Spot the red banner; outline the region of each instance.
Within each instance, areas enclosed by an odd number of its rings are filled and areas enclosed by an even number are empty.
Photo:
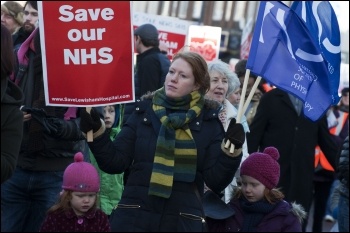
[[[189,28],[189,33],[187,39],[190,51],[196,52],[203,56],[204,59],[208,62],[218,59],[219,55],[220,48],[221,32],[221,27],[202,26],[196,25],[191,25]]]
[[[167,48],[167,56],[169,59],[171,61],[174,55],[175,54],[180,51],[183,47],[185,45],[186,35],[184,35],[167,31],[163,30],[159,30],[157,27],[158,31],[158,36],[159,40],[165,44]],[[134,25],[134,30],[139,27]],[[137,53],[136,48],[134,52],[135,53]]]
[[[38,1],[41,42],[42,49],[46,103],[47,105],[70,106],[94,106],[133,101],[134,94],[133,85],[133,46],[131,18],[131,1],[122,1],[118,2],[110,1]]]
[[[188,27],[193,24],[197,24],[197,22],[188,21],[179,19],[175,17],[162,16],[145,13],[137,12],[133,12],[133,22],[135,30],[139,26],[146,23],[150,23],[154,25],[157,29],[159,34],[159,39],[167,48],[167,54],[169,59],[172,60],[173,56],[182,49],[183,49],[186,43],[186,37],[188,33]]]

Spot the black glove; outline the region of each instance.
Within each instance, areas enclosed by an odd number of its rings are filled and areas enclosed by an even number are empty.
[[[97,132],[101,127],[102,125],[99,114],[94,108],[92,108],[90,114],[86,111],[86,108],[81,108],[80,111],[80,128],[82,132],[86,133],[90,131],[91,130],[93,130],[93,133]]]
[[[228,139],[232,144],[234,144],[236,149],[242,148],[242,146],[245,140],[245,133],[242,124],[238,123],[236,123],[236,119],[232,118],[231,120],[228,128],[225,135],[225,143],[226,143]]]
[[[27,112],[31,114],[32,118],[38,122],[42,126],[45,133],[52,135],[56,135],[59,133],[59,129],[62,128],[62,122],[60,122],[64,120],[55,117],[51,117],[47,115],[44,109],[32,108],[28,108],[24,107],[20,110]]]

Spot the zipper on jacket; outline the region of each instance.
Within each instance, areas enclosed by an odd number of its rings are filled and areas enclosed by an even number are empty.
[[[134,205],[122,204],[117,204],[114,208],[114,209],[121,208],[139,208],[142,206],[138,205]]]
[[[200,216],[195,215],[187,213],[184,213],[180,212],[180,216],[193,220],[199,221],[203,221],[201,222],[204,223],[206,222],[204,218]]]

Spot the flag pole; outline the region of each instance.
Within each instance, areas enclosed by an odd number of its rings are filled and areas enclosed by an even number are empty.
[[[92,142],[93,140],[93,131],[91,130],[87,132],[87,142]],[[86,107],[86,111],[90,114],[91,110],[91,107]]]
[[[261,76],[258,76],[251,90],[243,107],[243,111],[241,112],[246,112],[247,109],[249,104],[250,103],[253,96],[262,78]]]
[[[246,90],[247,90],[247,86],[250,73],[250,70],[248,69],[246,69],[245,78],[244,77],[243,87],[241,95],[241,98],[239,104],[238,112],[236,121],[237,123],[241,123],[241,119],[242,115],[244,102]],[[230,153],[233,153],[234,151],[234,144],[233,144],[228,140],[225,145],[226,150],[231,144],[231,145],[230,149]]]

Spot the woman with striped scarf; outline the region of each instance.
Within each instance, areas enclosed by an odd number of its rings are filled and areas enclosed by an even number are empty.
[[[163,87],[142,97],[135,110],[123,127],[116,139],[112,142],[106,133],[104,124],[95,110],[91,109],[91,115],[87,113],[85,109],[81,109],[81,130],[86,133],[92,129],[94,137],[93,142],[89,142],[89,147],[94,154],[100,168],[109,174],[121,173],[129,168],[130,172],[120,201],[113,211],[110,219],[112,231],[145,231],[158,232],[175,231],[179,232],[204,231],[206,224],[201,202],[205,182],[208,187],[215,192],[219,193],[230,183],[240,163],[242,156],[242,148],[245,138],[243,126],[232,119],[226,133],[218,117],[218,103],[204,98],[205,93],[209,90],[210,80],[207,64],[201,56],[194,52],[180,52],[174,56]],[[225,146],[228,139],[236,147],[232,154]]]

